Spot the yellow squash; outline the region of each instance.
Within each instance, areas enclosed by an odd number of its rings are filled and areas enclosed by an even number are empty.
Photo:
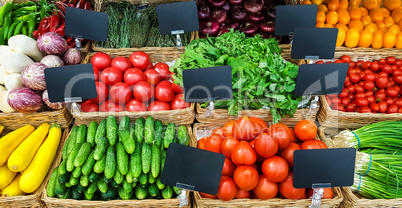
[[[12,153],[21,143],[26,138],[36,129],[31,125],[27,125],[25,126],[20,128],[12,132],[11,132],[0,139],[0,166],[4,165],[7,161],[9,157]]]
[[[10,171],[6,164],[0,167],[0,190],[2,190],[8,185],[12,182],[15,177],[15,175],[18,173]]]
[[[27,193],[32,193],[37,190],[43,181],[47,174],[57,151],[61,136],[61,127],[57,124],[52,124],[50,128],[48,137],[41,146],[35,155],[32,161],[22,174],[21,179],[19,183],[21,190]]]
[[[5,196],[12,196],[25,195],[25,193],[21,190],[19,186],[19,182],[21,177],[21,175],[19,172],[18,174],[12,182],[3,190],[2,195]]]
[[[32,160],[35,154],[43,142],[47,135],[48,134],[50,125],[48,123],[44,123],[40,126],[21,143],[10,156],[7,163],[10,170],[15,172],[19,172],[25,170],[28,166]]]
[[[4,129],[4,126],[0,125],[0,135]]]

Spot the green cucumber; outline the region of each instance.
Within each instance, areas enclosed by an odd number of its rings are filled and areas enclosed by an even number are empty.
[[[173,188],[170,186],[166,186],[161,192],[162,196],[164,199],[168,199],[172,198],[173,194]]]
[[[65,183],[69,180],[70,174],[71,173],[67,173],[62,175],[60,174],[58,174],[58,179],[59,183],[65,184],[63,183]]]
[[[93,192],[92,194],[88,193],[87,192],[86,190],[84,193],[84,196],[87,201],[88,200],[92,200],[95,194]]]
[[[96,130],[95,137],[95,143],[97,143],[99,139],[99,138],[107,136],[106,135],[106,119],[103,119],[99,124]]]
[[[143,173],[142,172],[139,178],[139,183],[143,185],[146,185],[147,183],[148,177],[147,179],[147,174]]]
[[[144,143],[142,146],[141,155],[141,160],[142,170],[145,174],[149,172],[151,167],[152,151],[152,150],[149,144]]]
[[[97,181],[99,177],[99,174],[94,172],[95,171],[93,171],[89,174],[88,179],[91,183]]]
[[[134,180],[132,173],[130,169],[126,176],[126,181],[131,184],[132,182],[133,184],[133,178]]]
[[[101,192],[101,198],[104,202],[105,201],[116,199],[118,194],[117,195],[117,190],[115,188],[111,187],[109,187],[107,191],[105,193]]]
[[[97,181],[91,183],[86,191],[88,194],[93,194],[98,190]]]
[[[163,125],[162,129],[161,140],[161,145],[160,146],[161,150],[164,149],[164,144],[165,136],[167,128],[167,125]]]
[[[57,180],[55,184],[54,193],[57,195],[61,195],[66,192],[67,189],[66,188],[64,184],[59,182],[60,175],[58,175]]]
[[[160,172],[164,171],[163,170],[166,158],[167,151],[164,149],[162,149],[161,152],[161,171]]]
[[[119,170],[116,170],[115,173],[114,177],[114,181],[118,184],[124,183],[122,182],[126,180],[123,179],[125,179],[124,175],[121,174]]]
[[[98,188],[101,193],[106,193],[108,189],[108,187],[107,183],[106,183],[102,180],[98,180],[97,184]]]
[[[141,158],[142,145],[139,143],[137,143],[135,149],[134,153],[131,155],[130,162],[130,167],[133,177],[134,178],[138,178],[140,175],[142,171]]]
[[[114,145],[117,143],[117,131],[118,127],[116,118],[112,115],[109,115],[106,122],[106,136],[109,142],[109,145],[113,146]]]
[[[112,182],[113,180],[113,178],[108,178],[105,176],[103,176],[103,181],[108,184]]]
[[[94,172],[99,174],[103,172],[104,172],[105,168],[106,160],[106,155],[104,155],[101,160],[99,160],[95,163],[94,168]]]
[[[87,158],[85,162],[82,167],[82,172],[85,176],[86,175],[90,174],[93,169],[94,165],[95,165],[96,161],[94,158],[94,151],[92,151]]]
[[[68,156],[68,149],[69,143],[71,140],[71,139],[69,136],[63,146],[62,153],[62,160],[67,160]]]
[[[86,141],[90,143],[93,147],[95,143],[95,136],[98,124],[96,123],[98,122],[93,121],[88,125],[88,129]]]
[[[75,167],[72,173],[72,176],[76,178],[80,178],[80,177],[82,173],[82,168],[80,165],[79,167]]]
[[[83,193],[85,191],[85,187],[83,186],[79,183],[79,185],[78,183],[76,187],[75,187],[78,193]]]
[[[190,137],[187,130],[186,126],[179,126],[178,129],[178,143],[182,145],[188,146],[190,141]]]
[[[47,194],[50,198],[51,197],[55,196],[55,186],[57,182],[56,180],[58,179],[58,167],[56,167],[53,171],[50,177],[47,187]]]
[[[135,188],[137,184],[137,182],[133,182],[132,184],[133,188]]]
[[[139,118],[135,121],[135,134],[136,142],[138,143],[142,143],[144,138],[144,133],[145,119],[141,117]]]
[[[131,192],[133,187],[132,188],[132,184],[127,182],[125,179],[123,182],[123,187],[125,192]]]
[[[153,197],[158,197],[156,196],[160,195],[160,192],[156,184],[153,184],[149,186],[148,189],[149,195]]]
[[[147,174],[148,178],[148,183],[150,184],[154,184],[156,180],[157,179],[152,176],[151,172],[150,172]]]
[[[62,194],[58,195],[58,198],[61,199],[66,199],[70,198],[71,192],[72,191],[68,190]]]
[[[79,178],[76,178],[72,176],[71,175],[70,180],[69,182],[71,186],[74,186],[78,184],[79,182]]]
[[[69,155],[71,153],[75,146],[76,142],[77,133],[79,128],[78,126],[74,126],[71,131],[70,136],[69,134],[68,140],[70,140],[68,144],[67,154]]]
[[[112,186],[113,188],[117,188],[121,185],[117,183],[113,180],[114,181],[110,182],[109,186]]]
[[[79,193],[77,189],[79,188],[77,187],[76,187],[72,189],[71,192],[71,199],[78,200],[82,199],[83,195],[83,192]]]
[[[174,192],[178,195],[180,195],[183,189],[175,187],[174,185],[173,188]]]
[[[77,134],[76,145],[78,144],[82,144],[86,141],[87,131],[87,126],[86,124],[82,124],[81,126],[80,124]]]
[[[89,184],[89,180],[87,175],[81,175],[80,180],[80,185],[84,187],[87,187]]]
[[[139,186],[138,185],[135,189],[135,194],[136,198],[140,200],[142,199],[146,199],[148,195],[148,190],[145,188],[143,188]]]
[[[156,179],[156,184],[159,189],[162,190],[165,188],[165,184],[161,183],[160,178],[159,176],[157,180]]]
[[[116,171],[116,158],[115,151],[113,146],[109,146],[107,150],[106,159],[106,161],[104,173],[107,178],[112,178],[114,175]]]
[[[106,151],[108,146],[108,142],[106,137],[101,137],[96,141],[96,145],[94,151],[94,158],[95,160],[99,160],[102,159],[105,154]]]
[[[76,144],[74,148],[70,154],[68,156],[66,167],[66,168],[68,172],[72,172],[73,171],[75,166],[74,165],[75,159],[79,152],[81,147],[81,144]]]
[[[71,183],[69,181],[64,184],[67,188],[68,188],[72,187]]]
[[[145,143],[151,145],[154,141],[154,121],[153,117],[150,116],[146,119],[144,129],[144,133]]]
[[[123,146],[123,144],[122,142],[118,142],[116,146],[116,152],[117,164],[117,168],[120,172],[122,175],[126,175],[128,173],[129,167],[129,162],[128,155],[126,151]]]
[[[170,143],[172,143],[174,139],[176,132],[175,133],[176,129],[174,128],[176,128],[174,123],[169,123],[166,130],[164,138],[163,143],[164,148],[167,149],[169,147]]]
[[[131,198],[133,194],[133,192],[132,191],[126,192],[123,187],[119,187],[118,189],[118,193],[121,199],[123,200],[127,200],[131,199]],[[132,190],[132,187],[131,188]]]
[[[155,145],[159,147],[161,146],[162,139],[163,125],[161,121],[160,120],[156,120],[154,124],[154,138],[153,145]]]
[[[66,164],[67,164],[67,160],[63,160],[60,164],[58,168],[58,173],[61,175],[63,175],[67,173]]]
[[[83,165],[85,162],[87,158],[91,152],[92,144],[88,142],[84,142],[86,143],[83,143],[74,161],[74,165],[75,167],[79,167]]]
[[[160,155],[160,150],[158,146],[157,145],[153,145],[152,148],[151,166],[151,171],[153,178],[157,178],[159,175],[161,166]]]

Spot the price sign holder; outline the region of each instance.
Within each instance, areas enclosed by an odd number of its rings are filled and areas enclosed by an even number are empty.
[[[168,148],[165,163],[161,175],[161,182],[166,185],[175,186],[178,188],[185,189],[192,191],[198,191],[215,195],[218,191],[220,180],[225,158],[223,154],[221,154],[179,144],[175,143],[171,143]]]
[[[294,34],[293,38],[293,42],[291,50],[291,59],[332,59],[334,58],[338,29],[336,28],[296,28]]]
[[[214,113],[214,105],[213,101],[217,100],[221,100],[230,99],[233,97],[232,84],[232,73],[231,66],[226,65],[224,66],[184,70],[182,74],[183,76],[183,80],[185,99],[186,103],[209,102],[206,113],[205,113],[207,117],[211,117]]]
[[[107,41],[108,27],[108,17],[107,13],[88,10],[70,7],[67,7],[66,10],[65,28],[65,32],[66,36],[69,36],[75,38],[77,48],[81,48],[81,40],[84,39],[106,42]]]
[[[72,113],[79,113],[80,111],[77,102],[81,102],[85,99],[89,99],[97,97],[97,93],[96,89],[94,73],[92,64],[80,64],[78,65],[72,65],[60,67],[50,68],[45,69],[45,79],[49,97],[49,102],[61,102],[72,103]]]
[[[169,34],[176,35],[176,45],[179,50],[183,49],[182,48],[182,40],[179,34],[183,34],[186,32],[197,31],[199,30],[199,26],[197,6],[195,1],[187,1],[185,2],[181,2],[157,5],[156,8],[158,20],[159,30],[160,34],[165,35]]]
[[[312,199],[312,203],[311,208],[316,208],[320,207],[322,197],[324,192],[323,188],[345,186],[349,186],[353,185],[356,153],[356,149],[352,148],[336,148],[332,149],[322,149],[300,150],[294,151],[293,184],[295,188],[313,188],[314,192]]]

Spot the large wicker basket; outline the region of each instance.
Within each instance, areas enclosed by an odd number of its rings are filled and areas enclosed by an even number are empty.
[[[276,198],[268,200],[252,199],[236,199],[229,201],[223,201],[216,199],[202,198],[199,192],[194,192],[194,201],[195,207],[207,208],[224,207],[232,207],[241,208],[245,207],[249,208],[254,207],[278,207],[276,208],[283,207],[306,208],[311,205],[311,199],[292,200],[288,199],[282,199]],[[222,127],[224,123],[217,124],[198,123],[194,124],[193,133],[194,140],[197,140],[209,135],[213,129],[217,128]],[[326,208],[334,208],[339,206],[343,199],[342,193],[340,187],[334,187],[334,199],[323,199],[322,202],[321,207]],[[289,125],[287,122],[283,124]],[[316,139],[320,139],[318,135]]]
[[[135,200],[122,200],[100,201],[79,200],[67,199],[60,199],[52,197],[48,197],[46,189],[47,189],[48,181],[47,179],[41,188],[42,198],[42,202],[46,203],[46,207],[53,208],[51,207],[66,208],[97,208],[124,207],[147,208],[157,208],[161,207],[166,208],[178,208],[180,204],[179,199],[175,198],[169,199],[164,199],[156,200],[158,199]],[[58,153],[53,164],[50,170],[50,173],[53,172],[54,168],[58,167],[62,159],[62,155]],[[188,132],[190,136],[191,140],[189,145],[193,146],[195,142],[192,135],[192,129],[190,125],[187,125]],[[190,193],[191,192],[187,191],[187,195],[188,205],[181,208],[191,208],[191,202]],[[68,137],[71,132],[66,136]]]
[[[64,130],[57,150],[56,155],[50,168],[48,173],[47,174],[40,187],[32,194],[30,194],[22,196],[4,197],[0,197],[0,208],[8,208],[13,207],[11,208],[17,207],[21,208],[36,207],[46,207],[44,203],[41,200],[43,190],[49,179],[52,171],[56,166],[56,159],[61,153],[63,145],[67,137],[68,131],[69,130]]]

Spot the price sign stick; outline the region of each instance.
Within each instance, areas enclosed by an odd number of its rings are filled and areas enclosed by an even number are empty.
[[[312,185],[313,190],[312,203],[309,207],[310,208],[320,208],[321,204],[321,200],[323,196],[324,190],[323,188],[331,188],[331,184],[329,183],[317,183]]]
[[[175,31],[171,31],[171,32],[172,35],[176,35],[176,46],[178,50],[182,50],[183,46],[181,36],[180,38],[180,34],[184,34],[184,31],[182,30],[177,30]]]

